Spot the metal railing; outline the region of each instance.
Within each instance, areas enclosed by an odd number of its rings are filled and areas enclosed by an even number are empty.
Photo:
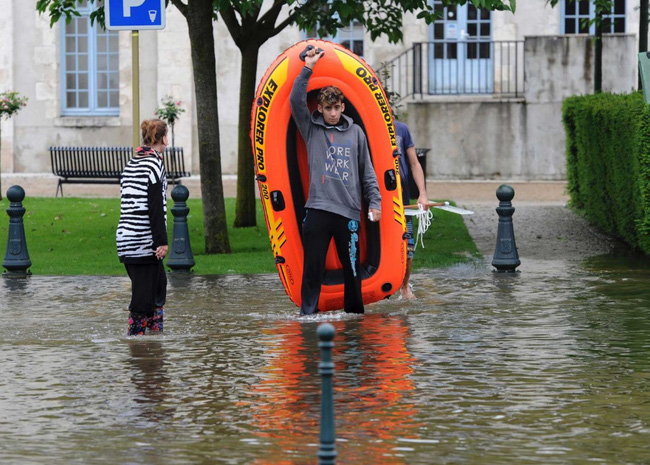
[[[479,41],[456,41],[416,42],[412,47],[390,61],[382,63],[377,72],[387,92],[393,93],[393,100],[398,101],[413,96],[436,95],[462,95],[483,94],[510,97],[522,97],[524,90],[524,41]]]

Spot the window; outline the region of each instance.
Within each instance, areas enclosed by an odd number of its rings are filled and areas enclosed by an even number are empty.
[[[467,11],[467,24],[468,40],[470,40],[467,45],[467,58],[472,59],[485,59],[491,57],[491,14],[490,10],[484,9],[478,9],[472,4],[468,2]]]
[[[486,9],[478,9],[471,2],[464,5],[451,5],[445,6],[443,0],[434,0],[433,5],[440,18],[433,23],[433,48],[434,58],[441,59],[487,59],[491,58],[491,12]]]
[[[444,6],[442,0],[434,0],[434,10],[443,18],[434,22],[433,27],[433,43],[434,57],[440,59],[457,59],[458,47],[457,41],[458,39],[457,13],[458,7],[455,5]]]
[[[606,33],[622,33],[626,32],[625,22],[626,16],[626,4],[625,0],[615,0],[609,15],[604,15],[603,24],[603,31]]]
[[[362,58],[364,54],[364,39],[365,31],[362,23],[355,20],[353,20],[342,27],[333,35],[320,36],[318,33],[318,26],[307,31],[305,38],[313,37],[317,37],[337,43],[338,43],[347,48]],[[329,4],[331,0],[329,0],[328,5],[324,7],[329,12]],[[338,13],[334,12],[334,16],[338,18]]]
[[[353,21],[345,27],[339,29],[336,35],[333,39],[335,41],[354,52],[357,56],[363,57],[364,53],[364,29],[362,24],[357,21]]]
[[[593,2],[589,0],[564,0],[562,6],[562,34],[595,34],[595,25],[587,23],[595,17],[595,8]],[[603,16],[603,33],[624,33],[626,20],[626,4],[625,0],[613,0],[613,4],[609,13]]]
[[[119,116],[119,66],[118,35],[117,31],[107,31],[95,22],[91,27],[89,18],[90,8],[83,6],[78,9],[82,16],[73,18],[62,27],[62,59],[61,63],[62,85],[62,115],[67,116]]]

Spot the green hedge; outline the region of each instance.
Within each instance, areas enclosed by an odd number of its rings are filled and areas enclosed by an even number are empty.
[[[566,133],[567,167],[568,187],[572,206],[583,212],[588,220],[606,232],[622,239],[633,247],[641,249],[646,255],[650,253],[650,106],[645,105],[641,92],[625,95],[604,93],[593,95],[566,98],[563,105],[563,121]]]

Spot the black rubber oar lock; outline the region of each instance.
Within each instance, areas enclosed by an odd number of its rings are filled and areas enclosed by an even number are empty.
[[[285,209],[285,203],[283,195],[281,191],[277,190],[271,192],[271,201],[273,209],[277,212],[282,211]]]
[[[390,170],[385,171],[384,178],[385,186],[388,191],[392,191],[396,189],[397,187],[397,180],[395,172],[396,171],[392,169]]]

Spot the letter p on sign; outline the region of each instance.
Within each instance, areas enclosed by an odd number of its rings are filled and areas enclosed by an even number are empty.
[[[123,16],[126,17],[131,17],[131,9],[140,6],[144,3],[145,0],[123,0]]]

